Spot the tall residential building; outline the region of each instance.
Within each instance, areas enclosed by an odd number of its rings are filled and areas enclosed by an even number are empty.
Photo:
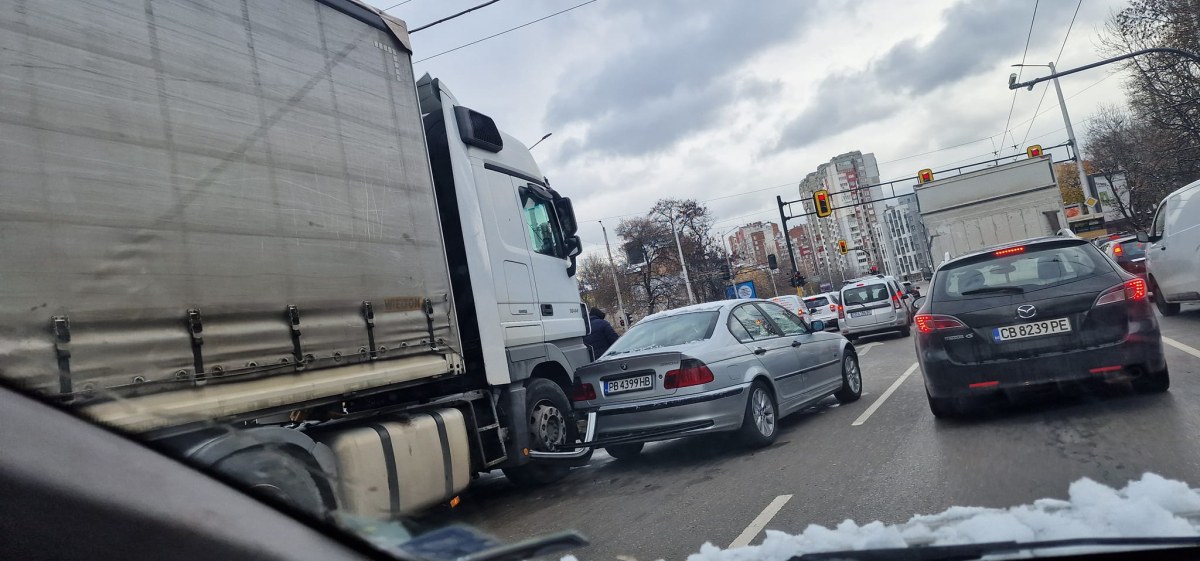
[[[923,273],[931,269],[932,260],[929,253],[927,234],[919,213],[915,194],[907,194],[880,204],[878,211],[883,220],[878,224],[879,237],[884,241],[885,269],[888,273],[901,278],[911,279],[922,278]]]
[[[855,151],[834,157],[828,163],[822,164],[801,183],[800,192],[806,212],[813,212],[811,197],[814,191],[822,189],[829,191],[834,207],[833,214],[827,218],[807,217],[817,256],[817,266],[822,270],[818,275],[832,280],[836,286],[844,279],[867,275],[873,265],[883,271],[884,258],[882,245],[876,228],[879,218],[876,205],[871,202],[882,197],[878,167],[874,154]],[[845,240],[852,251],[842,256],[837,248],[838,240]]]
[[[788,232],[788,236],[791,240],[797,263],[797,270],[803,275],[807,277],[819,276],[813,244],[807,225],[800,224],[789,228]]]
[[[778,261],[780,268],[787,269],[787,253],[779,226],[773,222],[756,222],[739,227],[728,239],[730,247],[736,256],[734,261],[738,263],[768,266],[768,254],[774,254]]]

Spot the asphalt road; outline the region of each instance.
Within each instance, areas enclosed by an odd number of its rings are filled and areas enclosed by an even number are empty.
[[[902,522],[915,514],[934,513],[955,505],[1004,507],[1047,497],[1065,498],[1068,483],[1083,476],[1118,487],[1148,471],[1200,485],[1200,307],[1186,307],[1180,315],[1162,320],[1173,387],[1167,394],[1137,395],[1120,386],[1081,396],[1037,398],[964,421],[935,420],[927,406],[919,368],[897,383],[916,362],[912,339],[889,334],[859,341],[865,393],[859,402],[840,406],[832,398],[783,420],[776,445],[751,452],[722,437],[685,439],[649,445],[638,460],[620,462],[598,451],[590,465],[576,470],[562,482],[535,491],[515,487],[497,475],[486,477],[471,488],[458,508],[431,514],[429,523],[466,522],[510,542],[562,529],[576,529],[592,540],[592,546],[574,552],[581,560],[681,560],[707,542],[728,547],[763,513],[767,528],[799,533],[809,524],[832,526],[844,520]],[[895,382],[897,388],[864,420],[863,416]],[[746,536],[759,543],[764,535],[751,529]]]

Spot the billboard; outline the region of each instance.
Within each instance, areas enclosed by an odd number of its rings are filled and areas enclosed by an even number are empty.
[[[757,292],[753,281],[745,281],[732,286],[726,287],[726,299],[752,299],[757,298]]]

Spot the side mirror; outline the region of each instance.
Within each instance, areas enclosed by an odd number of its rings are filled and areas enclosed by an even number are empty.
[[[568,277],[572,277],[575,276],[577,269],[577,258],[581,251],[581,239],[577,236],[572,236],[564,239],[564,244],[567,250],[567,258],[571,262],[567,268]]]
[[[578,230],[578,225],[575,216],[570,198],[564,197],[557,197],[553,202],[563,234],[567,237],[574,236]]]
[[[923,306],[926,301],[927,297],[919,297],[914,301],[913,306],[914,308],[919,309]]]
[[[814,320],[810,323],[810,327],[812,331],[825,331],[825,325],[822,320]]]
[[[1149,236],[1146,232],[1142,231],[1136,231],[1136,237],[1137,241],[1143,243],[1147,243],[1151,241]]]

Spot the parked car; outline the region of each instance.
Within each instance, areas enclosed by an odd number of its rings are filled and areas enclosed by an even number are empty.
[[[877,275],[848,281],[840,291],[839,324],[843,335],[853,341],[862,336],[892,331],[896,331],[906,337],[910,335],[912,312],[910,307],[912,299],[902,288],[897,280],[890,276]]]
[[[808,321],[819,320],[824,322],[826,329],[830,329],[835,330],[839,329],[839,311],[841,307],[839,292],[827,292],[803,298],[804,305],[808,312]]]
[[[1200,302],[1200,181],[1196,181],[1168,195],[1159,205],[1149,232],[1138,232],[1137,241],[1149,244],[1146,249],[1147,282],[1159,312],[1166,316],[1178,314],[1182,302]]]
[[[858,400],[862,389],[861,373],[853,346],[840,335],[824,332],[821,320],[809,324],[776,303],[764,300],[729,300],[688,306],[648,316],[632,328],[594,363],[577,370],[572,399],[581,415],[596,411],[596,441],[616,458],[627,458],[639,454],[645,442],[702,434],[737,431],[740,439],[749,446],[765,446],[777,439],[778,419],[833,394],[842,403]]]
[[[1100,249],[1124,270],[1147,281],[1145,264],[1146,258],[1146,244],[1137,240],[1134,234],[1112,238],[1100,245]]]
[[[942,265],[933,276],[929,296],[918,300],[916,349],[931,411],[938,417],[959,414],[973,407],[982,398],[1014,390],[1114,378],[1128,379],[1141,391],[1166,391],[1170,384],[1158,324],[1147,297],[1147,282],[1117,267],[1086,240],[1068,237],[1043,237],[965,255]]]

